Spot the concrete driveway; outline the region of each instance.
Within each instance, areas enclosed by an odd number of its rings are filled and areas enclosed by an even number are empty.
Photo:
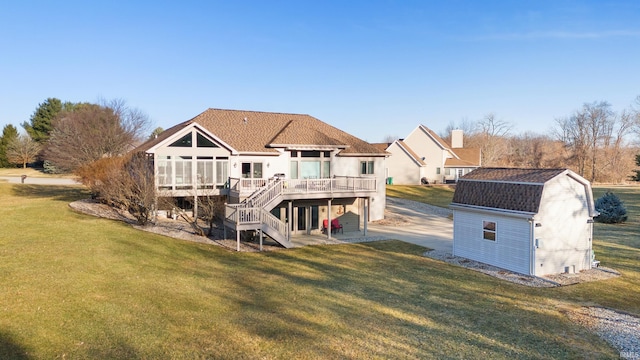
[[[447,215],[451,213],[448,209],[444,209],[409,200],[387,197],[387,202],[385,212],[385,220],[370,224],[369,223],[367,236],[382,236],[392,239],[396,239],[430,248],[435,250],[452,251],[453,239],[453,221]]]

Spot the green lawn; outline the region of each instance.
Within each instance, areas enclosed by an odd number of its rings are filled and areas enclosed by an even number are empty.
[[[618,358],[618,353],[589,331],[570,322],[563,312],[583,304],[600,304],[640,315],[639,247],[637,219],[629,223],[628,231],[637,236],[619,241],[601,238],[596,242],[602,262],[619,261],[624,276],[619,279],[554,289],[527,288],[421,256],[424,248],[396,241],[334,246],[317,246],[262,253],[236,253],[213,246],[172,239],[136,230],[124,224],[71,212],[67,203],[88,196],[81,188],[0,183],[0,326],[0,359],[89,358],[262,358],[266,359],[475,358],[509,359],[516,358]],[[638,190],[634,190],[636,205],[632,209],[638,214]],[[604,231],[616,237],[618,229]]]
[[[17,168],[0,168],[0,176],[18,177],[23,175],[27,175],[29,177],[72,177],[72,174],[59,175],[61,174],[50,174],[44,173],[41,169],[27,168],[26,169],[19,167],[21,168],[15,167]]]
[[[423,202],[442,207],[448,207],[452,200],[455,187],[447,185],[431,186],[394,185],[387,185],[386,190],[386,196],[403,198]]]

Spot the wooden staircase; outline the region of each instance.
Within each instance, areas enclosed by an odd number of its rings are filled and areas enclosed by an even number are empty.
[[[224,225],[237,231],[248,230],[262,231],[287,249],[293,246],[289,239],[289,229],[287,224],[269,212],[283,201],[295,199],[328,199],[350,197],[368,197],[376,192],[377,186],[375,178],[335,176],[333,178],[319,179],[229,179],[234,181],[230,188],[237,198],[248,196],[237,204],[226,204]]]
[[[289,240],[287,224],[276,217],[269,212],[283,200],[283,181],[279,179],[269,181],[264,187],[256,190],[253,194],[238,204],[227,204],[225,211],[225,225],[238,231],[245,230],[258,230],[262,231],[274,240],[286,248],[294,247]]]

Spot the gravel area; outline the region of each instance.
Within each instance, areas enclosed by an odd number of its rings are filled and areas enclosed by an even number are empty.
[[[612,269],[601,267],[595,268],[575,274],[557,274],[539,277],[520,274],[507,270],[461,257],[454,256],[448,251],[434,251],[425,251],[424,256],[444,261],[448,263],[460,266],[486,274],[491,276],[522,285],[534,287],[553,287],[571,285],[585,282],[603,280],[614,278],[620,276],[618,272]]]
[[[636,360],[640,359],[640,318],[631,315],[600,307],[583,307],[578,310],[571,312],[568,315],[571,320],[594,331],[599,336],[619,351],[620,358]]]

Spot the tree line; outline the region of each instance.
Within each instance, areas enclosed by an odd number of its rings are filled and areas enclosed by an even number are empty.
[[[137,109],[129,107],[123,100],[102,100],[98,103],[79,103],[63,102],[56,98],[48,98],[38,106],[28,122],[21,123],[25,133],[19,135],[17,129],[12,125],[5,126],[0,141],[0,166],[7,167],[16,164],[25,168],[30,163],[39,162],[43,164],[45,171],[55,173],[72,173],[81,166],[106,156],[122,155],[132,149],[143,137],[144,133],[148,131],[150,121],[147,115]]]
[[[477,121],[464,120],[457,123],[450,123],[441,135],[446,140],[450,140],[450,134],[452,129],[462,129],[465,135],[464,147],[481,149],[482,166],[538,168],[569,168],[592,182],[607,183],[622,183],[629,180],[640,181],[640,172],[636,169],[640,164],[640,149],[638,145],[640,134],[640,95],[631,106],[619,112],[613,110],[611,104],[605,101],[586,103],[572,113],[555,119],[553,130],[546,134],[527,132],[513,135],[513,125],[506,121],[499,119],[492,113]]]
[[[122,100],[101,101],[97,103],[79,103],[63,102],[56,98],[48,98],[38,106],[28,122],[21,123],[26,133],[20,135],[14,125],[5,125],[0,142],[0,167],[17,166],[25,167],[32,162],[40,162],[46,173],[74,173],[87,188],[95,199],[134,216],[139,224],[145,224],[152,220],[159,208],[178,209],[172,197],[158,192],[154,183],[153,161],[143,152],[131,151],[143,141],[163,131],[158,127],[149,134],[150,121],[147,115],[138,109],[130,107]],[[192,219],[184,212],[178,214],[187,220],[198,234],[205,235],[197,223],[198,216],[209,224],[209,234],[214,228],[214,223],[224,211],[224,201],[212,191],[202,191],[199,195],[194,192],[199,211]]]

